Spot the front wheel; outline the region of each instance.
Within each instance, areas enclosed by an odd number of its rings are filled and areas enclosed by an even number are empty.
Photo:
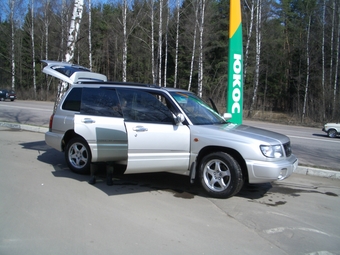
[[[239,192],[243,185],[243,178],[241,169],[239,165],[235,159],[227,153],[219,152],[216,152],[209,154],[202,159],[200,166],[200,181],[203,187],[210,196],[217,198],[227,198],[232,196]]]
[[[337,134],[337,131],[334,129],[330,129],[328,132],[328,136],[331,138],[335,138]]]
[[[74,172],[76,173],[83,174],[89,174],[90,170],[91,158],[91,152],[89,147],[87,143],[83,138],[79,137],[74,137],[76,138],[71,139],[68,143],[65,150],[65,159],[69,168]]]

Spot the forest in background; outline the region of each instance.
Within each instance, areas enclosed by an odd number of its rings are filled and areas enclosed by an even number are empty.
[[[201,87],[203,99],[212,98],[220,109],[225,109],[226,89],[228,78],[228,54],[229,0],[131,0],[96,2],[85,0],[79,32],[75,45],[74,56],[72,62],[89,68],[93,71],[105,74],[109,80],[151,83],[161,86],[174,87],[190,90],[197,93]],[[302,123],[309,121],[321,123],[340,120],[339,65],[340,5],[338,0],[241,0],[243,31],[244,65],[244,110],[249,118],[257,111],[282,113],[298,118]],[[59,83],[41,72],[42,66],[40,61],[45,59],[63,61],[67,50],[67,39],[74,2],[70,0],[31,0],[27,1],[15,0],[2,0],[0,4],[0,87],[16,90],[19,99],[55,100]]]

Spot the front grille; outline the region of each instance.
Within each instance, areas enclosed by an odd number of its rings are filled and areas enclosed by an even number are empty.
[[[287,157],[289,157],[292,153],[290,142],[283,144],[286,156]]]

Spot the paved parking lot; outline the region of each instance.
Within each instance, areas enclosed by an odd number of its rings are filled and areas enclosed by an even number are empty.
[[[295,174],[283,182],[245,186],[238,195],[229,199],[214,199],[207,197],[199,185],[190,185],[187,177],[167,173],[127,175],[114,180],[114,185],[110,187],[100,180],[95,186],[87,184],[89,177],[75,174],[68,170],[62,154],[48,147],[44,142],[44,134],[14,130],[1,127],[0,132],[0,157],[2,177],[0,181],[0,254],[172,254],[340,254],[340,201],[340,180],[301,175]]]

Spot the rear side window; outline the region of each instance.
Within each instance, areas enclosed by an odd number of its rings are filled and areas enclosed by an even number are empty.
[[[62,106],[63,111],[64,110],[75,111],[79,112],[80,110],[81,98],[82,92],[82,88],[73,88],[67,96]]]
[[[149,92],[140,90],[126,89],[119,89],[119,96],[122,103],[122,109],[125,121],[131,121],[152,123],[163,124],[173,124],[173,117],[172,113],[168,107],[167,99],[163,95],[156,93]]]
[[[83,88],[81,104],[80,113],[86,115],[91,115],[109,117],[123,117],[117,94],[115,89],[105,88]]]

